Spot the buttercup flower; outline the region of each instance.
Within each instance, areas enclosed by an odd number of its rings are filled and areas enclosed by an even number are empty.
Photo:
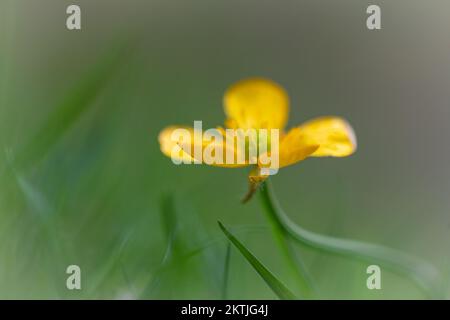
[[[356,149],[356,138],[353,130],[346,120],[333,116],[325,116],[313,119],[293,128],[286,132],[284,130],[288,120],[289,110],[289,98],[284,88],[270,80],[262,78],[251,78],[239,81],[230,87],[225,93],[223,101],[226,116],[225,127],[231,129],[240,129],[244,130],[253,129],[275,129],[279,129],[278,154],[278,167],[282,168],[301,161],[308,157],[344,157],[352,154]],[[202,138],[187,142],[173,134],[176,129],[184,128],[193,135],[197,134],[192,127],[170,126],[160,132],[159,139],[161,150],[165,155],[187,163],[198,159],[193,150],[196,146],[203,150],[213,144],[225,151],[222,153],[232,152],[236,158],[238,151],[232,143],[218,141],[206,141]],[[261,169],[265,167],[259,157],[249,175],[250,189],[245,201],[249,199],[260,183],[268,177]],[[224,163],[211,165],[230,167],[239,167],[251,165],[250,160],[243,163],[229,164]],[[225,137],[225,129],[217,128],[220,133]],[[275,143],[270,140],[269,145]]]

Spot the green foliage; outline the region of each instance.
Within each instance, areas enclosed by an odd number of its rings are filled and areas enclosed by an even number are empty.
[[[295,295],[279,280],[241,243],[238,239],[225,228],[221,222],[218,222],[221,229],[226,236],[231,242],[251,265],[255,270],[263,279],[267,284],[280,299],[289,300],[296,299]]]

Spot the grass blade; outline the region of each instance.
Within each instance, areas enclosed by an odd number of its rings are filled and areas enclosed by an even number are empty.
[[[246,247],[225,228],[221,222],[218,222],[220,228],[230,241],[240,252],[252,266],[259,274],[276,295],[281,299],[286,300],[291,300],[296,299],[295,295],[279,280],[249,251]]]
[[[272,234],[275,241],[280,249],[280,253],[283,257],[287,265],[288,269],[292,275],[301,291],[302,296],[305,298],[312,298],[314,290],[312,279],[303,261],[299,260],[293,249],[292,244],[289,240],[291,240],[289,235],[280,223],[273,211],[269,210],[265,210],[266,216],[271,228]]]

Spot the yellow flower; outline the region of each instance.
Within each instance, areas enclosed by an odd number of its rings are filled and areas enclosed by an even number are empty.
[[[262,78],[252,78],[239,81],[230,87],[225,93],[223,101],[226,116],[225,127],[231,129],[279,129],[279,168],[285,167],[303,160],[308,157],[344,157],[353,153],[356,149],[356,138],[352,127],[343,118],[332,116],[327,116],[316,118],[291,129],[286,132],[284,130],[288,120],[289,110],[289,98],[284,88],[270,80]],[[193,128],[176,126],[169,126],[160,132],[159,141],[162,153],[170,157],[176,157],[180,160],[189,161],[194,161],[195,157],[192,151],[195,146],[193,142],[179,141],[174,141],[172,134],[175,129],[183,128],[196,135]],[[268,177],[259,173],[262,166],[259,161],[249,175],[250,191],[246,198],[250,197],[260,183]],[[219,146],[224,150],[232,150],[235,154],[239,151],[227,143],[223,143]],[[218,166],[231,167],[237,167],[249,165],[248,161],[242,164],[218,164]],[[202,150],[209,144],[214,142],[207,142],[200,140]],[[174,155],[173,151],[176,146],[180,147],[179,152]],[[225,136],[224,129],[218,128],[221,133]]]

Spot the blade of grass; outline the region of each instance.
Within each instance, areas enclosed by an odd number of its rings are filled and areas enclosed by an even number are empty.
[[[166,238],[167,245],[165,253],[160,266],[156,270],[153,277],[140,294],[140,298],[146,298],[155,296],[163,281],[173,269],[186,262],[182,257],[182,252],[187,250],[185,242],[180,237],[174,195],[170,193],[163,195],[160,203],[161,211],[160,209],[163,232]]]
[[[50,218],[54,213],[54,209],[51,205],[46,197],[33,185],[24,177],[18,174],[14,167],[10,163],[10,172],[14,177],[16,183],[32,213],[35,213],[32,221],[36,223],[36,228],[39,228],[48,245],[47,252],[52,259],[53,263],[50,264],[52,270],[56,275],[63,267],[63,258],[66,253],[66,248],[64,248],[60,239],[57,228],[55,228],[54,221]],[[56,278],[54,286],[59,296],[63,296],[64,292],[58,284]]]
[[[104,285],[105,287],[118,269],[123,276],[123,271],[122,256],[128,244],[129,239],[131,238],[131,234],[125,234],[118,238],[109,254],[108,258],[99,266],[94,274],[90,277],[88,285],[85,286],[83,294],[87,297],[91,297],[96,298],[96,294],[101,290]]]
[[[179,225],[177,219],[175,206],[175,202],[173,194],[169,193],[164,195],[161,200],[161,217],[164,231],[166,238],[167,243],[171,244],[171,248],[170,252],[171,256],[177,257],[179,254],[185,250],[183,242],[178,240],[177,236]]]
[[[408,277],[411,279],[432,298],[437,298],[442,297],[442,291],[439,279],[439,272],[429,263],[418,258],[390,248],[379,245],[352,240],[344,239],[318,234],[305,229],[294,223],[283,210],[274,195],[270,181],[266,180],[261,190],[264,207],[278,220],[280,224],[293,239],[312,248],[334,253],[366,261],[370,263],[377,262],[384,265],[392,270]]]
[[[279,280],[249,251],[246,247],[225,228],[223,224],[219,220],[219,226],[223,232],[230,241],[239,251],[258,273],[277,296],[281,299],[285,300],[289,300],[296,299],[295,295]]]
[[[217,246],[222,245],[225,239],[224,240],[222,236],[219,240],[219,238],[207,241],[201,244],[194,248],[189,250],[182,254],[179,259],[178,263],[187,263],[187,261],[196,257],[202,254],[207,250],[211,249],[213,247]],[[171,246],[172,246],[169,242],[163,261],[159,267],[158,266],[154,274],[161,274],[174,267],[172,265],[165,262],[168,258],[172,249]],[[255,228],[246,226],[242,228],[237,227],[237,233],[243,233],[247,234],[250,232],[261,231],[259,230],[263,228]],[[145,298],[146,297],[145,293],[141,293],[141,297]],[[226,244],[231,244],[228,240]],[[222,283],[225,281],[222,277]],[[222,293],[223,296],[223,290]]]
[[[307,271],[303,261],[299,260],[292,248],[289,235],[280,223],[276,216],[275,216],[271,210],[266,210],[266,216],[271,228],[272,234],[290,271],[297,283],[297,284],[301,291],[302,296],[306,298],[311,298],[313,294],[312,283],[311,277]]]

